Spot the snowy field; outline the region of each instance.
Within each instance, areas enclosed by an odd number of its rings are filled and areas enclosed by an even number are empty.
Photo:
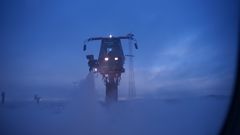
[[[224,118],[228,101],[228,97],[218,96],[208,96],[204,97],[200,97],[167,99],[141,99],[121,101],[115,104],[107,105],[101,102],[92,102],[86,101],[89,103],[74,103],[63,101],[42,101],[39,105],[32,101],[12,102],[0,106],[1,118],[1,135],[15,135],[19,134],[26,135],[79,135],[83,134],[88,135],[104,135],[108,134],[121,135],[131,135],[135,134],[142,135],[155,135],[159,134],[168,135],[214,135],[218,133]]]
[[[0,116],[1,131],[0,135],[135,135],[133,134],[140,135],[214,135],[218,134],[224,120],[229,102],[230,97],[222,95],[194,95],[188,96],[184,95],[175,96],[145,97],[133,99],[121,99],[119,102],[108,105],[101,101],[97,101],[96,98],[89,89],[92,89],[92,84],[88,84],[83,82],[77,94],[76,92],[71,99],[65,100],[44,99],[38,104],[32,100],[10,101],[3,105],[0,105]]]

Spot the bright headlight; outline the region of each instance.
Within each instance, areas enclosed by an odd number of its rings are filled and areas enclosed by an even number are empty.
[[[110,59],[107,57],[105,57],[104,60],[107,61]]]
[[[114,60],[117,61],[118,59],[118,57],[115,57]]]

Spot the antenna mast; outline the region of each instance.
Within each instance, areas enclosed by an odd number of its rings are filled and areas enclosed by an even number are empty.
[[[128,94],[129,98],[134,98],[136,95],[135,81],[134,74],[134,63],[133,59],[134,55],[133,54],[133,49],[132,42],[133,41],[129,40],[129,55],[127,55],[129,58],[129,85]]]

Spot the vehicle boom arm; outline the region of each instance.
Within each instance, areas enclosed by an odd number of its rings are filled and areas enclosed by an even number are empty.
[[[100,40],[112,38],[123,39],[127,39],[135,41],[135,45],[134,43],[136,49],[138,49],[137,42],[137,41],[134,37],[134,35],[130,33],[131,34],[127,34],[126,36],[112,37],[96,37],[88,38],[88,39],[84,41],[83,51],[86,51],[86,43],[91,41]]]

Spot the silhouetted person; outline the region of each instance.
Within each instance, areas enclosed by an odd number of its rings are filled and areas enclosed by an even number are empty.
[[[1,92],[1,103],[4,104],[5,102],[5,92]]]
[[[40,103],[40,101],[41,97],[37,96],[39,95],[34,95],[34,101],[35,99],[38,104]]]

